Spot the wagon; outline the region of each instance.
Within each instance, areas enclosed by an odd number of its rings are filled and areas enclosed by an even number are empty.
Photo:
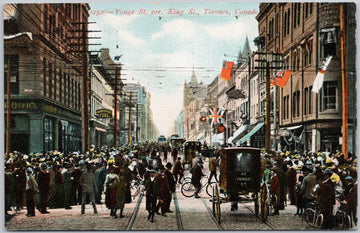
[[[201,142],[197,141],[186,141],[184,144],[184,148],[183,153],[184,155],[183,164],[189,164],[190,168],[192,165],[192,161],[194,157],[195,159],[197,151],[198,152],[201,153]]]
[[[229,202],[254,202],[255,215],[259,215],[259,197],[261,177],[260,160],[260,149],[256,148],[240,147],[234,147],[232,148],[222,148],[220,154],[220,186],[215,185],[212,192],[212,208],[213,214],[219,223],[221,218],[221,204]]]

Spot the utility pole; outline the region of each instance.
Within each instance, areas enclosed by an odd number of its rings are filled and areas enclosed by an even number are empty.
[[[11,63],[9,59],[8,61],[8,65],[7,67],[8,71],[7,90],[7,127],[6,150],[6,154],[9,155],[10,153],[10,139],[11,133],[10,135],[11,121]]]
[[[270,70],[269,61],[266,61],[266,121],[265,126],[266,124],[265,139],[265,148],[267,153],[271,152],[270,151],[270,111]]]
[[[117,145],[117,133],[118,129],[117,110],[118,110],[117,103],[118,90],[119,80],[119,68],[120,67],[116,66],[115,84],[114,91],[115,91],[114,100],[114,118],[114,146],[116,149]]]
[[[348,150],[348,99],[347,80],[346,69],[346,65],[345,36],[344,15],[343,3],[341,3],[340,6],[340,20],[341,42],[341,60],[342,82],[342,152],[344,155],[345,160],[347,158]]]
[[[86,23],[82,24],[82,31],[83,58],[83,73],[84,93],[83,99],[84,101],[84,107],[83,111],[84,117],[84,152],[90,151],[89,150],[89,114],[88,109],[89,111],[88,102],[89,89],[88,82],[88,59],[87,52],[88,54],[87,47],[87,42]]]
[[[132,122],[132,92],[130,92],[129,105],[129,119],[128,134],[128,145],[130,146],[132,142],[132,128],[131,130]]]
[[[271,83],[270,76],[270,70],[273,69],[281,69],[281,67],[275,66],[270,67],[270,62],[281,62],[276,60],[268,61],[268,55],[272,55],[279,56],[282,54],[274,53],[270,53],[256,52],[256,54],[262,55],[266,55],[266,59],[265,60],[261,60],[259,59],[254,61],[260,62],[264,62],[266,63],[266,67],[255,67],[257,69],[263,69],[265,68],[266,72],[266,104],[265,125],[266,126],[265,133],[265,148],[267,153],[271,152],[270,151],[271,137],[270,139],[271,133],[270,135],[271,129],[271,119],[270,121],[271,116],[270,111],[271,106],[271,102],[270,83]],[[273,117],[274,123],[275,128],[276,126],[276,106],[274,109],[274,119]],[[276,132],[277,132],[276,128],[274,129],[275,135],[275,143],[276,141],[276,136],[277,138]],[[276,105],[276,100],[275,98],[274,105]]]
[[[139,121],[139,115],[138,104],[136,104],[136,143],[140,143],[138,141],[139,125],[138,127]]]

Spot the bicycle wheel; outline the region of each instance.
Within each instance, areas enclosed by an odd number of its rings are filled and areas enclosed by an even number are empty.
[[[323,222],[323,214],[318,214],[316,217],[315,226],[320,229],[322,228]]]
[[[186,182],[182,184],[181,189],[181,193],[186,197],[191,197],[195,195],[196,189],[194,185],[190,182]]]
[[[206,187],[206,192],[208,196],[212,197],[212,191],[215,186],[217,183],[215,182],[211,182],[207,184]]]
[[[305,209],[302,219],[309,225],[307,226],[314,227],[314,218],[315,213],[313,209],[309,208],[308,208],[306,209]]]

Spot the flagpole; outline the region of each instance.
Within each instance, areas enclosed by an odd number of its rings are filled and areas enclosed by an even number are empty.
[[[345,40],[344,18],[344,13],[343,4],[342,2],[340,5],[340,20],[341,42],[341,61],[342,83],[342,153],[344,154],[344,158],[347,159],[348,149],[348,93],[347,86],[346,65],[346,61]]]
[[[265,141],[265,149],[268,154],[270,151],[270,72],[269,61],[266,61],[266,120],[265,118],[266,122]]]

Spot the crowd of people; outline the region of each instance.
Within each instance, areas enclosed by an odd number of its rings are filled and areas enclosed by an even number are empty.
[[[143,181],[146,189],[146,208],[149,214],[148,219],[153,223],[155,212],[165,217],[167,212],[172,212],[170,208],[171,196],[175,189],[176,182],[183,176],[183,167],[176,148],[170,152],[169,145],[165,143],[151,143],[132,146],[126,146],[118,148],[96,148],[92,146],[89,152],[82,154],[75,152],[66,154],[55,151],[48,153],[39,153],[26,155],[16,152],[5,155],[5,197],[6,201],[5,216],[8,221],[12,216],[9,211],[14,210],[16,215],[26,204],[27,216],[34,217],[36,208],[42,214],[50,214],[49,209],[62,208],[69,210],[75,205],[81,205],[81,214],[85,214],[85,205],[91,202],[95,215],[97,211],[96,204],[105,204],[114,218],[124,218],[124,205],[132,201],[130,186],[133,180]],[[101,198],[105,192],[105,200]],[[116,214],[119,209],[119,215]]]
[[[296,205],[297,209],[296,215],[300,216],[304,213],[304,209],[311,206],[315,203],[324,217],[324,223],[322,227],[325,229],[330,229],[334,227],[334,217],[335,211],[341,205],[345,206],[344,208],[356,225],[357,223],[357,160],[355,156],[350,154],[346,157],[338,151],[334,153],[299,153],[295,151],[291,153],[287,151],[285,152],[269,154],[264,153],[262,161],[262,184],[268,184],[274,211],[271,215],[279,215],[279,211],[284,209],[286,204]]]
[[[172,194],[176,189],[176,185],[181,179],[184,174],[184,168],[177,149],[171,150],[168,144],[151,142],[139,145],[116,148],[96,148],[92,147],[90,151],[84,154],[76,152],[65,154],[56,151],[48,153],[41,153],[25,155],[15,152],[5,156],[5,183],[6,219],[12,218],[9,210],[20,211],[26,203],[27,217],[35,216],[35,209],[44,214],[49,214],[49,209],[58,208],[72,209],[72,205],[81,205],[81,214],[85,214],[85,205],[91,202],[95,215],[97,211],[96,204],[105,204],[114,218],[124,218],[124,205],[132,201],[130,187],[133,180],[142,181],[145,187],[146,199],[146,209],[148,213],[148,220],[154,223],[154,215],[158,214],[166,217],[168,212],[173,212],[170,208]],[[333,216],[339,202],[346,206],[346,211],[357,224],[357,158],[351,154],[346,157],[339,152],[334,153],[282,152],[266,153],[262,150],[261,157],[261,185],[268,184],[274,207],[273,215],[278,215],[288,204],[297,206],[296,215],[302,216],[303,212],[312,202],[316,201],[324,216],[324,228],[333,228]],[[192,182],[197,189],[195,198],[199,198],[199,193],[201,186],[200,180],[203,175],[203,162],[198,153],[192,165]],[[213,178],[218,182],[219,150],[216,150],[209,160],[210,181]],[[237,206],[232,205],[231,211],[237,210]],[[102,201],[102,194],[106,195]]]

